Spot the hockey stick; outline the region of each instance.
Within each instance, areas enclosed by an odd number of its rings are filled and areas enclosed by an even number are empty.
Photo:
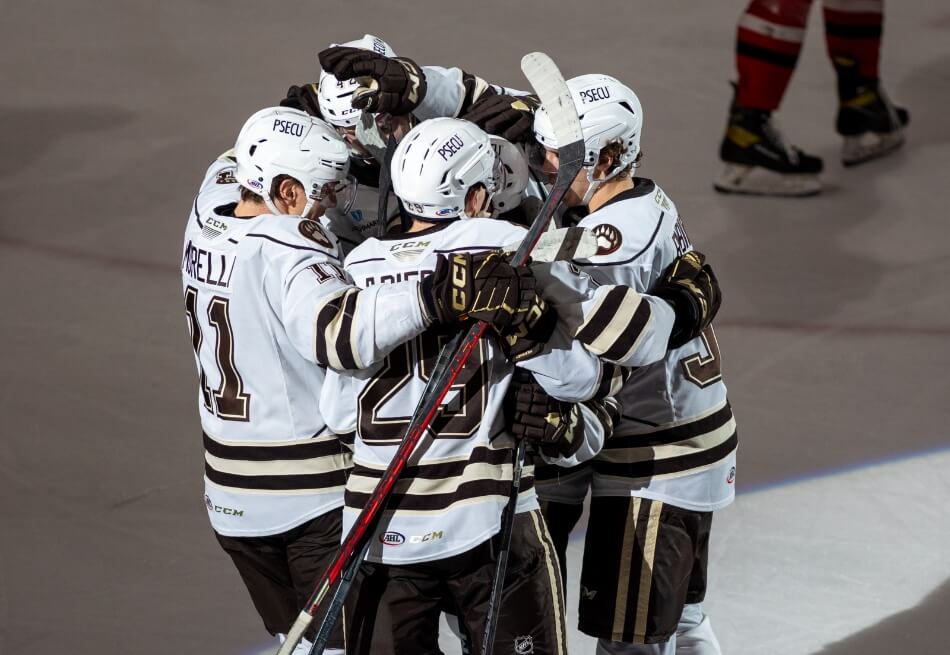
[[[336,587],[333,595],[310,650],[308,655],[322,655],[332,632],[341,614],[349,590],[372,542],[372,536],[376,533],[382,511],[367,532],[368,536],[360,550],[352,560]],[[459,332],[440,352],[435,364],[434,370],[439,370],[449,365],[451,355],[457,348],[461,336]],[[420,420],[419,411],[424,407],[429,389],[425,388],[419,404],[410,420],[412,422]]]
[[[502,601],[502,597],[516,509],[521,487],[521,480],[526,450],[526,442],[521,438],[517,443],[514,459],[512,477],[512,482],[506,507],[503,514],[499,547],[485,623],[485,632],[481,651],[482,655],[492,655]]]
[[[391,185],[391,163],[395,149],[397,144],[394,136],[391,133],[387,140],[386,148],[383,154],[383,158],[380,162],[380,171],[378,191],[377,232],[377,237],[384,237],[388,228],[388,202]]]
[[[438,411],[439,406],[488,327],[486,322],[478,322],[469,329],[463,338],[456,337],[446,348],[457,347],[449,365],[433,371],[419,404],[396,453],[341,545],[338,555],[321,577],[313,594],[296,619],[277,655],[290,655],[332,586],[336,584],[372,535],[372,530],[398,478],[404,469],[412,453]],[[536,91],[549,115],[560,145],[558,174],[552,190],[510,261],[515,266],[523,265],[583,163],[584,153],[583,138],[574,105],[562,76],[553,61],[542,53],[531,53],[522,59],[522,69]],[[325,620],[337,620],[328,615]]]
[[[596,254],[599,247],[597,239],[591,231],[580,227],[561,228],[549,229],[542,234],[531,253],[532,264],[579,259],[588,259]],[[514,252],[520,243],[514,243],[505,245],[502,250],[506,252]]]

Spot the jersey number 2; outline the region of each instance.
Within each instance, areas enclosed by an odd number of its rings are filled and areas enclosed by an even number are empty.
[[[249,417],[250,395],[245,393],[243,381],[234,364],[234,342],[229,313],[229,300],[215,295],[207,306],[207,318],[216,331],[215,357],[221,380],[219,387],[212,391],[200,361],[200,349],[203,339],[197,313],[198,297],[198,289],[188,286],[185,292],[185,303],[193,347],[198,358],[199,374],[199,383],[205,408],[223,420],[247,421]]]

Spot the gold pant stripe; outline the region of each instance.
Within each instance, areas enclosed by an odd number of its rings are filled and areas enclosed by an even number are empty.
[[[649,611],[649,605],[656,546],[659,524],[659,519],[663,503],[658,501],[652,501],[649,508],[643,552],[643,562],[641,570],[634,634],[634,642],[643,644],[646,634],[646,623]]]
[[[546,526],[541,521],[539,511],[530,511],[530,515],[536,532],[545,554],[545,563],[552,589],[554,617],[556,624],[556,646],[558,655],[564,655],[566,625],[561,599],[563,591],[563,587],[560,578],[560,568],[555,555]]]
[[[613,634],[622,636],[626,615],[627,598],[629,591],[629,582],[632,557],[622,557],[620,564],[620,569],[618,573],[618,587],[615,602],[615,612],[613,628]],[[633,500],[625,525],[622,552],[632,554],[636,537],[636,524],[641,502],[640,498],[636,496]]]

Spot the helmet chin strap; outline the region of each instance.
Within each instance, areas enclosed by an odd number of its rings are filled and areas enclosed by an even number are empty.
[[[622,169],[622,166],[616,166],[610,174],[599,180],[594,180],[593,175],[597,164],[585,167],[589,186],[582,199],[581,205],[587,206],[589,202],[598,189],[605,183],[609,181],[618,175]]]

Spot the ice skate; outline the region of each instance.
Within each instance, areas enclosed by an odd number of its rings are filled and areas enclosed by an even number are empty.
[[[823,166],[821,158],[808,155],[796,148],[787,145],[772,120],[770,112],[733,106],[726,134],[720,148],[720,158],[724,164],[724,169],[714,183],[714,187],[718,192],[752,195],[787,196],[808,196],[818,194],[822,188],[818,176]]]
[[[844,138],[842,150],[842,163],[846,166],[853,166],[885,155],[899,148],[904,142],[904,128],[909,122],[909,112],[905,109],[894,105],[880,87],[879,83],[875,82],[861,89],[859,93],[849,100],[841,102],[836,119],[836,129]]]

